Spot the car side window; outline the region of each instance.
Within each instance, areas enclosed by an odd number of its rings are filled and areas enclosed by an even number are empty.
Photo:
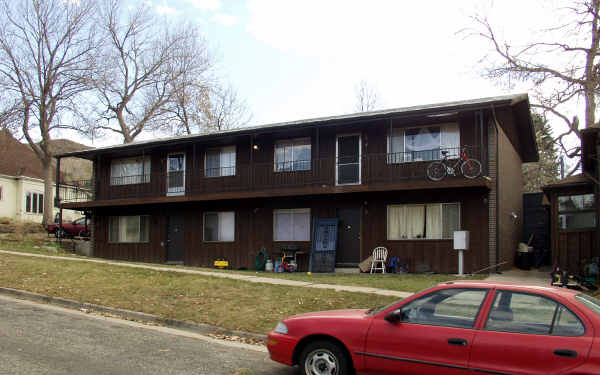
[[[457,288],[440,290],[427,295],[411,302],[402,308],[402,321],[409,323],[432,325],[467,328],[472,328],[474,324],[482,303],[485,298],[487,291],[483,289],[461,289]]]
[[[585,332],[585,327],[576,315],[570,311],[564,306],[560,305],[556,316],[554,325],[552,331],[552,335],[561,336],[582,336]]]
[[[585,330],[584,326],[575,315],[562,305],[551,299],[540,295],[507,291],[497,291],[485,327],[488,330],[529,334],[569,336],[575,336],[583,334]]]

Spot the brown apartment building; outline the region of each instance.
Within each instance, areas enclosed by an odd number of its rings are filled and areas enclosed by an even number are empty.
[[[452,235],[455,230],[470,230],[470,248],[465,255],[465,271],[470,272],[501,263],[512,264],[521,229],[522,181],[520,164],[538,160],[527,94],[522,94],[343,115],[236,129],[216,133],[159,139],[57,155],[58,160],[73,157],[91,160],[94,166],[94,178],[85,184],[94,191],[90,198],[69,200],[58,196],[58,203],[64,208],[84,210],[94,217],[93,239],[94,255],[106,258],[162,263],[171,262],[197,266],[211,266],[216,258],[226,258],[233,268],[253,268],[256,255],[263,247],[271,254],[279,253],[282,246],[293,246],[311,253],[313,220],[320,218],[339,218],[336,267],[355,266],[370,255],[375,246],[386,246],[391,255],[407,261],[410,272],[424,267],[441,273],[457,273],[457,254],[453,247]],[[451,175],[438,183],[426,178],[426,169],[430,162],[442,158],[442,150],[455,157],[462,148],[483,165],[481,177],[472,179]],[[300,269],[306,269],[308,261],[299,259]]]

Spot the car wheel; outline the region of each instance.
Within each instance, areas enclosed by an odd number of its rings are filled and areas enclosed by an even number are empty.
[[[307,345],[302,352],[300,366],[302,375],[344,375],[349,374],[348,367],[348,359],[339,345],[329,341],[316,341]]]

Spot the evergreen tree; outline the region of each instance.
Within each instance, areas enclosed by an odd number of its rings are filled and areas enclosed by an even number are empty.
[[[538,147],[539,161],[534,163],[525,163],[522,168],[524,185],[523,192],[539,192],[543,186],[555,182],[559,180],[559,159],[556,144],[552,134],[551,129],[545,118],[536,113],[532,114],[533,123],[536,135],[536,140]]]

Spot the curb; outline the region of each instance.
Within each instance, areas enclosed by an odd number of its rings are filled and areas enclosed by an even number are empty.
[[[82,309],[100,313],[107,313],[118,317],[125,320],[139,321],[145,323],[153,323],[172,328],[183,329],[204,335],[215,334],[219,335],[236,336],[249,339],[258,340],[264,342],[268,336],[265,335],[233,330],[229,330],[218,327],[200,323],[195,323],[165,318],[150,314],[122,309],[112,308],[104,306],[87,303],[82,303],[77,301],[44,295],[10,288],[0,287],[0,294],[16,297],[35,302],[45,303],[67,308],[80,310]]]

